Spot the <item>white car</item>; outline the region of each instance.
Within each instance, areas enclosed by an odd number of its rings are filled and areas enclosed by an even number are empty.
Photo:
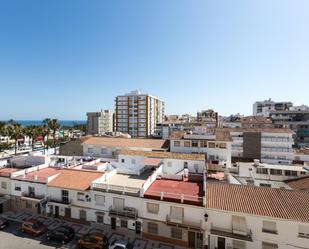
[[[127,241],[123,240],[116,240],[116,241],[112,243],[109,247],[109,249],[133,249],[133,244]]]

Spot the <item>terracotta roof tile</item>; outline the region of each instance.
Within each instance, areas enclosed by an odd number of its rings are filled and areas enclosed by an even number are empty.
[[[307,177],[297,178],[299,179],[288,180],[286,181],[287,185],[293,189],[298,190],[300,190],[309,191],[309,176],[305,176]]]
[[[90,188],[92,181],[93,181],[101,177],[104,173],[100,172],[84,170],[63,169],[59,175],[54,179],[48,183],[49,188],[50,187],[54,187],[67,189],[82,190],[86,190]]]
[[[263,187],[259,187],[244,185],[237,185],[221,183],[207,183],[206,200],[206,207],[209,209],[215,209],[256,215],[273,217],[282,219],[286,219],[304,222],[309,222],[309,192],[303,191],[287,190]]]
[[[150,151],[146,151],[128,150],[123,150],[118,153],[121,155],[141,156],[147,157],[166,158],[184,160],[193,160],[204,161],[205,159],[205,155],[203,154],[198,154],[180,153],[166,152]]]
[[[121,138],[101,137],[90,137],[84,141],[83,144],[90,145],[100,145],[110,147],[136,147],[153,148],[157,149],[166,148],[166,150],[169,146],[169,142],[168,140],[158,139],[141,139],[125,138]]]

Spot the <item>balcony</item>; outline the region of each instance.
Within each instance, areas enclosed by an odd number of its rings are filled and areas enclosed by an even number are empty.
[[[22,195],[22,199],[30,199],[28,200],[32,199],[30,200],[40,201],[44,199],[46,197],[43,195],[36,195],[35,193],[29,192],[31,193],[27,192],[23,192]]]
[[[236,231],[231,229],[218,228],[218,227],[211,226],[211,234],[223,237],[227,237],[229,238],[252,242],[252,231],[250,230],[248,230],[245,232]]]
[[[54,203],[58,204],[69,205],[72,203],[72,200],[67,198],[58,198],[50,197],[49,199],[48,197],[48,202]]]
[[[109,215],[111,216],[124,217],[132,219],[136,219],[138,217],[138,213],[137,209],[129,207],[124,207],[123,209],[119,209],[113,206],[112,205],[109,209]]]
[[[167,215],[166,218],[166,224],[169,225],[178,227],[182,228],[189,229],[201,230],[202,228],[202,220],[201,220],[198,222],[194,222],[190,220],[186,219],[183,217],[172,217],[171,215]]]
[[[119,185],[115,185],[103,183],[92,183],[92,189],[96,191],[105,192],[115,193],[120,194],[134,196],[140,196],[140,192],[141,190],[140,188],[124,186]]]

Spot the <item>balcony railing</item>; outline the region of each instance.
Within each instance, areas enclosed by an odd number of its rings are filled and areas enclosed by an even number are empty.
[[[47,199],[49,200],[47,201],[55,203],[68,205],[72,203],[72,200],[71,199],[63,198],[56,198],[52,197]]]
[[[247,241],[251,241],[252,243],[252,231],[248,229],[249,230],[241,232],[235,231],[234,231],[231,229],[227,229],[211,226],[211,234],[216,235],[223,237],[226,237],[241,240]]]
[[[200,222],[195,222],[191,220],[186,219],[183,217],[174,217],[170,215],[167,215],[166,218],[166,223],[169,225],[171,225],[188,229],[201,229],[202,227],[202,220],[198,221]]]
[[[38,195],[34,193],[24,192],[22,193],[22,197],[31,198],[31,199],[40,200],[44,199],[46,197],[43,195]]]
[[[109,209],[109,215],[114,216],[126,217],[127,218],[136,219],[138,217],[138,213],[137,209],[129,207],[125,207],[122,209],[117,208],[113,206],[112,205]]]
[[[140,196],[140,192],[141,190],[140,188],[130,187],[118,185],[114,185],[103,183],[93,183],[92,185],[92,189],[96,191],[106,192],[119,193],[126,195],[136,196]]]

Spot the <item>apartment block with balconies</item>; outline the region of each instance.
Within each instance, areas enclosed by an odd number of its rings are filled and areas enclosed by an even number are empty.
[[[133,137],[142,137],[140,138],[149,137],[155,134],[155,129],[157,124],[163,122],[164,114],[164,101],[160,99],[148,94],[144,94],[139,91],[133,91],[125,95],[117,96],[115,100],[116,105],[115,124],[115,130],[121,132],[130,134]]]

